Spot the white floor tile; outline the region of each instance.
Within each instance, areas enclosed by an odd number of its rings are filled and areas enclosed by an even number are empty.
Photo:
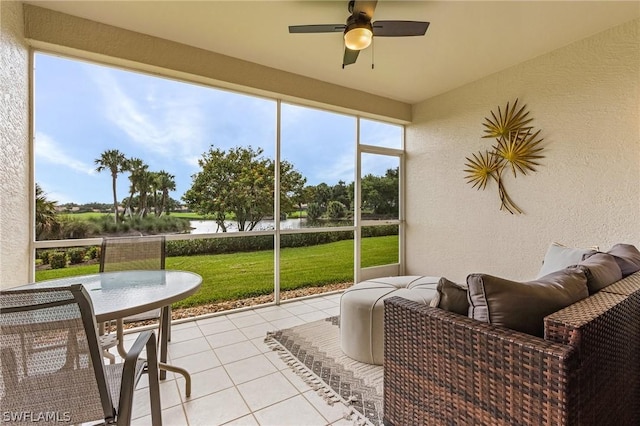
[[[233,344],[248,340],[246,336],[239,330],[235,329],[230,331],[225,332],[207,336],[206,338],[211,346],[214,349]]]
[[[162,416],[163,426],[187,426],[187,421],[183,407],[180,404],[179,406],[171,407],[167,409],[162,409]],[[149,417],[149,422],[145,424],[150,426],[151,422],[151,417]]]
[[[260,336],[264,337],[268,331],[275,331],[276,327],[270,323],[265,321],[264,323],[247,327],[241,328],[240,330],[247,338],[252,339]]]
[[[297,317],[293,316],[287,318],[275,320],[270,322],[277,328],[275,329],[283,329],[292,327],[306,323],[301,319]]]
[[[267,306],[254,309],[254,312],[257,313],[266,312],[280,309],[280,306],[276,305],[269,305],[271,306]]]
[[[232,421],[228,423],[225,423],[224,426],[259,426],[258,422],[255,419],[253,415],[248,415]]]
[[[241,317],[255,314],[255,311],[252,309],[248,309],[248,310],[237,312],[231,313],[227,315],[226,314],[226,318],[230,319],[230,320]]]
[[[192,388],[191,395],[188,400],[196,399],[228,388],[233,387],[233,383],[229,377],[226,371],[223,367],[217,367],[212,369],[197,373],[191,375]],[[183,401],[187,400],[185,393],[185,379],[180,377],[176,380],[180,391],[179,393],[180,397]]]
[[[258,349],[261,353],[265,353],[273,351],[272,350],[264,341],[264,340],[266,336],[266,332],[265,335],[257,338],[251,339],[251,341]]]
[[[265,323],[265,319],[261,316],[257,314],[249,315],[231,319],[231,321],[237,326],[235,327],[241,328],[261,324]]]
[[[298,304],[300,305],[290,306],[284,306],[284,310],[285,309],[295,315],[298,315],[317,311],[318,310],[314,307],[310,305],[302,303]]]
[[[354,423],[353,420],[341,419],[331,424],[330,426],[353,426]]]
[[[276,351],[270,351],[272,352],[265,353],[264,356],[279,370],[290,369],[290,368],[280,357],[279,353]]]
[[[339,306],[337,307],[325,309],[322,311],[324,312],[329,316],[336,316],[340,315],[340,308]]]
[[[275,320],[292,317],[293,315],[292,313],[285,309],[281,307],[277,310],[274,310],[266,312],[263,312],[259,314],[262,317],[266,320],[272,322]]]
[[[316,311],[308,313],[299,315],[298,314],[298,318],[299,318],[306,322],[311,322],[327,318],[328,316],[326,312],[322,311]]]
[[[234,323],[229,320],[225,318],[224,321],[220,320],[220,321],[211,322],[199,325],[199,328],[205,336],[217,334],[237,329]]]
[[[227,315],[216,315],[214,316],[208,317],[196,320],[196,324],[199,326],[211,324],[218,322],[220,322],[229,321],[227,317]]]
[[[310,390],[303,393],[303,395],[329,423],[337,421],[344,418],[349,412],[349,408],[344,404],[340,402],[335,402],[331,405],[326,401],[314,390]]]
[[[172,362],[172,365],[186,369],[191,374],[217,367],[221,365],[221,362],[216,355],[213,350],[208,350],[190,355],[179,358]]]
[[[179,358],[201,352],[206,351],[211,349],[208,342],[207,342],[206,338],[197,338],[199,339],[188,340],[188,341],[173,343],[172,341],[168,346],[168,352],[171,360],[175,360]]]
[[[228,374],[236,385],[264,376],[273,373],[277,371],[276,367],[262,354],[239,361],[231,363],[225,365]]]
[[[177,384],[175,380],[168,380],[164,381],[161,381],[160,384],[161,408],[163,409],[175,406],[181,404],[180,391]]]
[[[301,392],[305,392],[311,389],[310,385],[304,382],[304,380],[293,371],[289,368],[280,371],[283,376],[288,380]]]
[[[194,339],[204,337],[202,333],[198,327],[188,327],[190,328],[178,329],[179,330],[173,329],[171,331],[171,343],[176,343]]]
[[[274,373],[236,386],[238,390],[251,410],[255,411],[297,395],[298,393],[297,389],[280,373]]]
[[[190,426],[217,426],[251,413],[249,409],[236,389],[233,387],[219,392],[186,402],[184,406],[188,421]]]
[[[132,419],[146,416],[150,414],[150,403],[149,388],[142,389],[136,390],[134,392],[133,404],[132,409]]]
[[[261,354],[260,352],[252,342],[248,341],[238,343],[225,346],[214,350],[218,358],[222,363],[226,364]]]
[[[346,426],[352,423],[343,418],[348,409],[343,403],[328,404],[283,362],[277,353],[263,342],[268,332],[288,328],[339,314],[340,293],[254,309],[173,325],[172,340],[169,345],[169,362],[184,368],[192,374],[192,396],[187,399],[185,395],[185,381],[183,376],[168,372],[168,380],[161,381],[161,397],[163,424],[170,426],[222,425],[229,426],[323,426],[327,425]],[[143,376],[136,390],[132,425],[137,426],[151,424],[147,377]],[[125,344],[131,346],[139,333],[125,335]]]
[[[332,301],[324,299],[315,299],[311,300],[305,301],[305,303],[318,309],[326,309],[333,308],[339,305],[339,303],[335,301]]]
[[[297,396],[255,412],[254,415],[261,426],[321,426],[326,424],[327,422],[309,402],[301,395]]]
[[[343,293],[339,293],[323,296],[321,297],[324,299],[332,301],[339,303]]]
[[[171,328],[172,332],[175,331],[182,330],[188,328],[196,327],[197,325],[195,320],[189,320],[191,321],[186,321],[178,324],[174,323],[171,324]]]

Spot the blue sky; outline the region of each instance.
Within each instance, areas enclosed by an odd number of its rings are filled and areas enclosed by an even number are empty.
[[[264,148],[264,155],[274,158],[276,133],[276,101],[260,98],[39,53],[36,57],[35,80],[35,145],[36,179],[51,199],[63,203],[112,202],[111,177],[109,172],[96,173],[94,161],[105,150],[118,149],[128,157],[139,157],[148,165],[151,171],[165,170],[175,176],[177,189],[169,195],[178,201],[191,184],[191,176],[199,170],[197,160],[212,146],[223,149],[247,145]],[[356,122],[354,117],[282,103],[281,157],[291,162],[307,179],[307,183],[313,185],[323,182],[332,185],[341,180],[352,182],[354,177]],[[400,147],[401,127],[364,120],[360,123],[363,142],[375,145]],[[375,156],[375,160],[366,162],[367,172],[383,174],[386,168],[397,166],[397,159]],[[120,200],[128,194],[127,173],[118,176],[117,196]]]

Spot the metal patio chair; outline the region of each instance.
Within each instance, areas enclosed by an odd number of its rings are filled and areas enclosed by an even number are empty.
[[[165,270],[165,236],[131,236],[129,237],[103,238],[100,257],[100,272],[113,272],[131,270]],[[162,362],[166,362],[165,356],[167,349],[167,344],[171,337],[171,306],[167,305],[161,309],[154,310],[128,317],[118,321],[117,327],[121,334],[123,322],[130,322],[159,319],[161,329],[159,333],[160,355]],[[107,334],[102,336],[103,344],[103,349],[107,350],[112,347],[123,343]],[[165,379],[166,371],[161,371],[161,379]]]
[[[99,421],[106,424],[129,425],[131,420],[134,388],[142,374],[148,373],[152,425],[162,425],[155,334],[151,331],[142,332],[136,340],[122,364],[104,365],[91,300],[81,283],[67,287],[0,291],[0,403],[4,419],[16,424],[28,425],[40,421],[47,424],[62,422],[76,424]],[[146,348],[146,360],[139,357]]]

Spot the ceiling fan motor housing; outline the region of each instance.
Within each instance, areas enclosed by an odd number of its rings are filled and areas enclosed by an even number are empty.
[[[346,27],[344,31],[345,34],[351,30],[355,28],[365,28],[372,32],[373,30],[371,23],[371,19],[367,17],[365,13],[359,13],[361,14],[353,15],[349,16],[347,20]]]

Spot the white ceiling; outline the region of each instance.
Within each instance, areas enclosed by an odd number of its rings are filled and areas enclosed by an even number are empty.
[[[357,63],[342,70],[343,41],[340,33],[312,34],[288,34],[288,25],[344,23],[348,15],[347,0],[335,1],[292,0],[288,1],[27,1],[32,4],[135,31],[167,39],[305,76],[410,103],[415,103],[465,84],[640,16],[640,1],[528,1],[405,1],[379,0],[373,20],[428,20],[431,24],[425,37],[389,38],[374,39],[375,69],[371,68],[373,48],[361,52]]]

